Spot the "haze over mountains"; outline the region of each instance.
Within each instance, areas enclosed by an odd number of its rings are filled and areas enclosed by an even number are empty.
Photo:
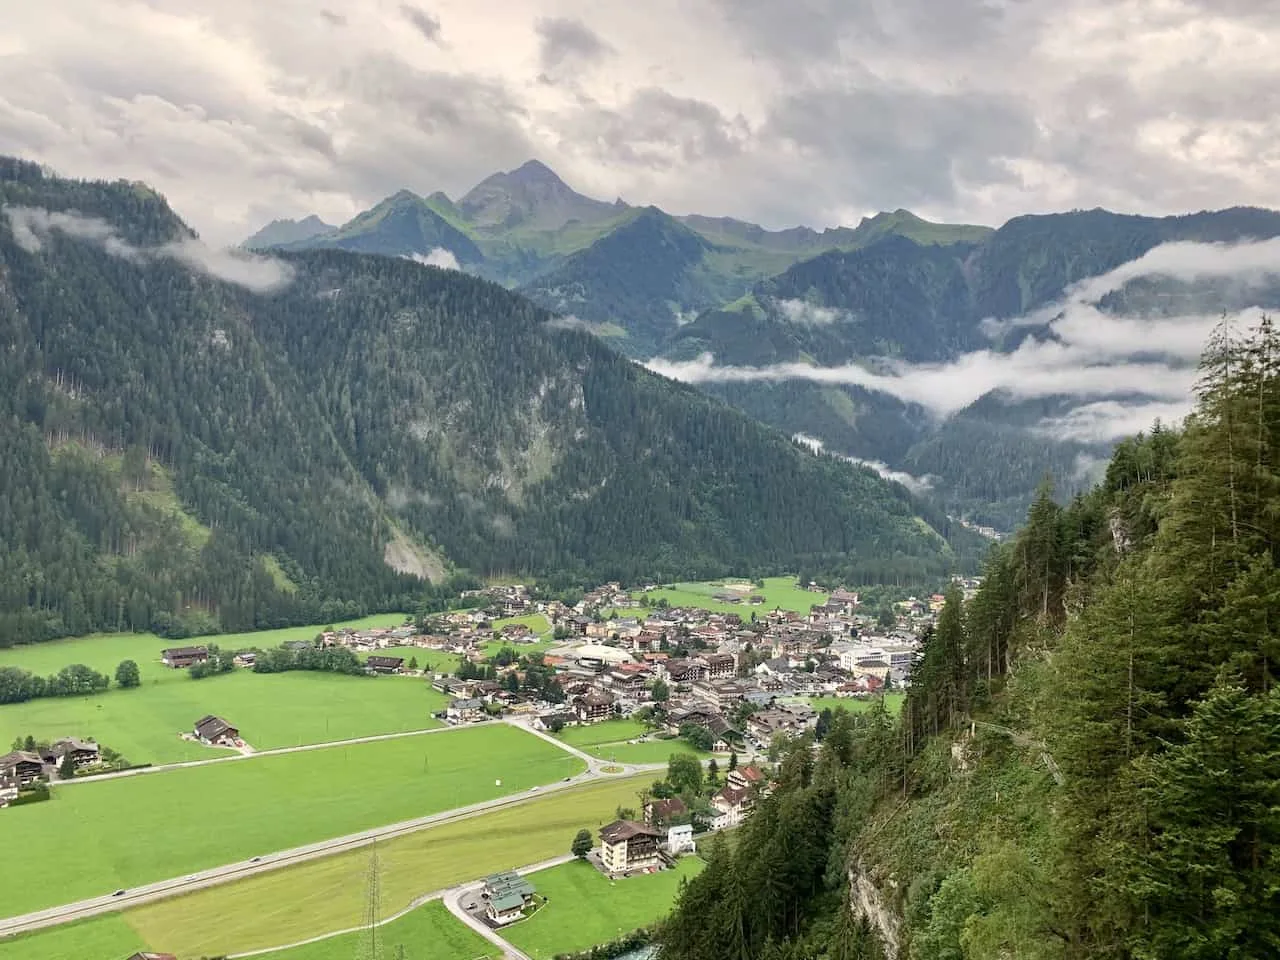
[[[655,207],[603,202],[577,193],[541,162],[531,161],[514,170],[489,176],[455,203],[440,192],[424,198],[402,190],[341,227],[314,234],[315,220],[273,224],[247,241],[246,246],[292,250],[329,247],[411,257],[470,271],[512,287],[613,347],[668,376],[691,382],[817,448],[874,465],[881,473],[938,498],[953,515],[1008,531],[1018,522],[1047,471],[1065,495],[1090,483],[1117,438],[1185,414],[1203,339],[1214,316],[1280,305],[1280,290],[1247,245],[1280,236],[1280,214],[1247,207],[1160,219],[1095,210],[1019,217],[997,228],[928,222],[903,209],[864,218],[855,228],[768,230],[737,219],[670,215]],[[1246,244],[1208,272],[1188,269],[1221,247],[1178,249],[1178,244]],[[1106,289],[1080,289],[1079,283],[1120,270]]]

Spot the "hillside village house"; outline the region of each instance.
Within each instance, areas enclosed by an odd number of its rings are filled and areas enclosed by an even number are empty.
[[[647,824],[654,827],[659,827],[667,825],[673,820],[684,817],[688,814],[688,809],[683,800],[678,797],[674,797],[666,799],[652,799],[644,804],[643,813]]]
[[[702,659],[706,662],[708,679],[714,680],[733,677],[736,670],[736,660],[732,654],[722,653],[706,654]]]
[[[190,646],[166,649],[162,651],[162,661],[168,667],[177,669],[186,668],[196,663],[208,661],[208,649],[203,646]]]
[[[14,751],[0,757],[0,778],[14,781],[20,786],[26,786],[39,780],[42,776],[44,765],[39,755],[26,751]]]
[[[696,852],[692,823],[669,825],[666,829],[666,836],[664,844],[668,852],[672,855],[677,855],[687,852]]]
[[[451,701],[446,710],[446,719],[453,723],[464,723],[482,721],[485,716],[484,701],[478,698],[459,698]]]
[[[627,820],[619,820],[600,828],[601,846],[601,863],[610,874],[618,874],[657,866],[662,862],[658,844],[663,835],[659,830],[639,822]]]
[[[77,767],[82,767],[98,762],[100,755],[99,744],[91,742],[83,741],[73,738],[64,738],[55,742],[52,746],[52,752],[59,763],[69,754],[72,758],[73,764]]]
[[[512,870],[486,877],[481,895],[485,903],[485,915],[492,924],[501,926],[521,919],[524,909],[532,904],[536,890],[529,881]]]
[[[194,733],[202,742],[213,745],[236,746],[239,739],[239,731],[222,718],[212,715],[207,715],[195,723]]]
[[[575,714],[580,722],[587,723],[592,723],[606,720],[612,716],[615,700],[612,695],[599,691],[592,691],[574,699],[573,703]]]
[[[387,674],[400,674],[405,661],[403,657],[374,655],[367,658],[365,664],[366,670],[376,673]]]
[[[712,830],[721,830],[739,824],[750,807],[749,790],[726,785],[711,797],[711,805],[714,812],[711,822]]]

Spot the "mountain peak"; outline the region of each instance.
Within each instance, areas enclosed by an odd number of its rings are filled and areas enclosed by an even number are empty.
[[[482,227],[530,227],[543,230],[555,230],[573,220],[588,222],[602,220],[617,213],[613,205],[578,194],[551,169],[540,161],[531,159],[512,171],[496,173],[483,180],[458,202],[459,209],[475,224]]]
[[[243,246],[250,249],[263,249],[308,240],[332,232],[335,228],[314,214],[310,214],[301,220],[283,219],[274,220],[245,240]]]
[[[515,181],[528,183],[539,182],[563,184],[563,180],[549,167],[537,159],[530,159],[519,167],[504,175]]]

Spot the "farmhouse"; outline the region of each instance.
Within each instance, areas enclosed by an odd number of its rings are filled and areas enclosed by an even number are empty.
[[[596,691],[592,691],[582,696],[576,697],[573,702],[576,716],[580,722],[591,723],[607,719],[613,714],[614,699],[612,695]]]
[[[60,763],[69,753],[75,766],[82,767],[97,762],[100,757],[99,744],[91,742],[83,741],[73,738],[64,738],[55,742],[52,746],[52,752]]]
[[[188,667],[196,663],[208,661],[208,649],[203,646],[170,648],[162,651],[162,661],[168,667],[178,669]]]
[[[643,823],[627,820],[619,820],[600,828],[601,846],[601,862],[609,873],[623,873],[658,865],[661,861],[658,845],[662,835],[660,831]]]
[[[0,757],[0,778],[16,781],[19,786],[26,786],[40,779],[43,769],[43,764],[39,755],[25,751],[15,751]]]
[[[536,891],[533,885],[514,871],[508,871],[487,877],[481,895],[485,902],[485,915],[493,925],[502,925],[510,923],[521,918],[524,909],[532,903]]]
[[[239,738],[239,731],[222,718],[212,715],[207,715],[195,723],[194,734],[203,742],[214,745],[234,746]]]
[[[366,661],[366,669],[371,672],[386,674],[401,674],[405,658],[389,656],[369,656]]]

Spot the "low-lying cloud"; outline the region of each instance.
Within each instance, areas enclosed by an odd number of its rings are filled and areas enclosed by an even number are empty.
[[[816,455],[829,455],[856,465],[868,468],[887,480],[898,483],[914,493],[923,493],[931,489],[935,478],[931,476],[920,477],[904,471],[893,469],[880,460],[871,460],[827,451],[824,441],[819,438],[800,432],[792,436],[793,441],[807,448]]]
[[[827,325],[835,322],[843,317],[843,311],[836,309],[816,305],[800,299],[781,299],[774,301],[775,306],[789,322],[802,325]]]
[[[655,373],[689,382],[737,382],[803,380],[826,384],[853,385],[919,404],[940,418],[952,415],[993,391],[1017,400],[1064,396],[1090,402],[1070,414],[1043,422],[1038,429],[1069,439],[1106,443],[1149,426],[1155,418],[1177,422],[1189,411],[1192,389],[1198,377],[1196,362],[1219,316],[1202,314],[1121,316],[1107,313],[1098,305],[1104,297],[1143,277],[1165,278],[1187,283],[1227,279],[1245,290],[1280,276],[1280,239],[1232,244],[1169,243],[1106,274],[1074,283],[1059,301],[1010,321],[986,321],[989,332],[1018,325],[1044,328],[1048,336],[1027,338],[1010,353],[979,349],[944,364],[909,364],[885,358],[828,367],[796,362],[760,367],[717,366],[711,353],[683,363],[657,359],[648,364]],[[1232,322],[1244,326],[1255,324],[1262,312],[1256,307],[1231,314]],[[1137,403],[1115,399],[1119,395],[1142,397]]]
[[[194,270],[259,293],[269,292],[287,285],[293,277],[293,270],[286,262],[257,254],[210,247],[194,237],[187,237],[150,247],[139,247],[121,238],[113,226],[101,218],[84,216],[75,212],[51,211],[39,207],[5,206],[2,210],[18,246],[29,253],[36,253],[43,249],[45,241],[55,232],[93,244],[112,256],[139,263],[165,259],[175,260]]]
[[[460,264],[453,252],[443,247],[435,247],[426,255],[415,253],[411,255],[411,259],[421,264],[445,269],[460,270]]]

